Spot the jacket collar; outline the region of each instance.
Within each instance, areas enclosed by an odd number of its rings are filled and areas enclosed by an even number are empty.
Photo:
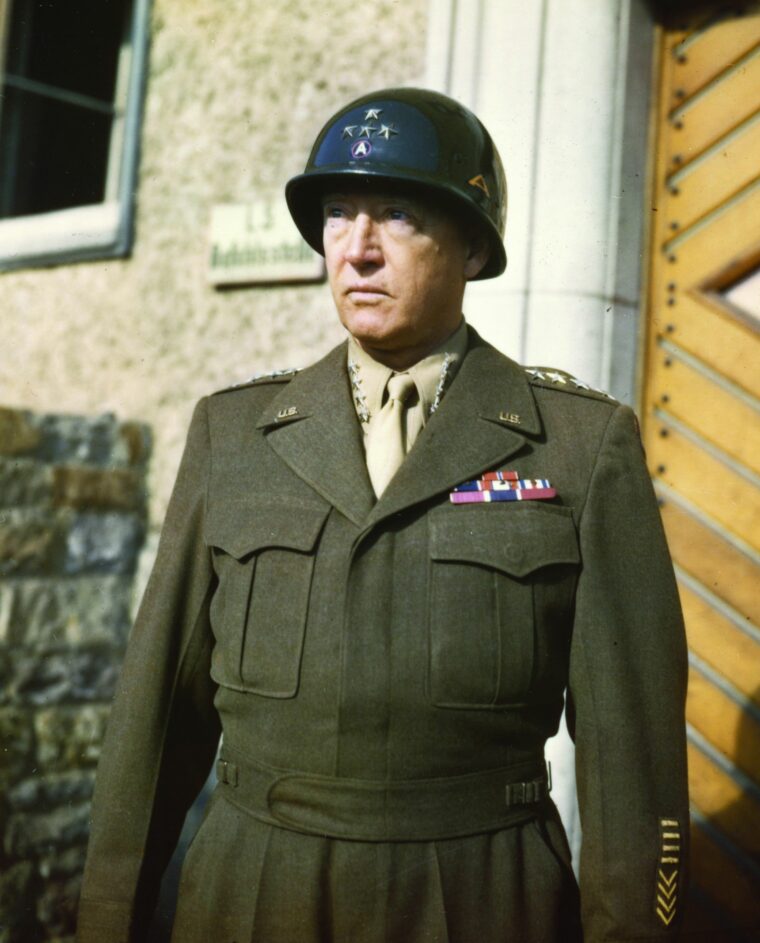
[[[293,471],[358,526],[370,525],[440,493],[503,462],[522,447],[526,435],[541,435],[541,421],[524,370],[481,339],[470,327],[470,347],[440,407],[429,420],[410,453],[380,499],[376,501],[368,476],[360,426],[353,404],[346,369],[346,343],[339,346],[320,361],[300,373],[274,397],[256,425],[266,430],[268,442]]]

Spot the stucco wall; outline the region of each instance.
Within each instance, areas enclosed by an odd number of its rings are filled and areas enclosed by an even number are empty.
[[[314,136],[331,112],[357,94],[387,85],[420,83],[423,77],[428,0],[321,0],[155,0],[142,142],[135,247],[130,259],[71,265],[5,274],[0,280],[3,342],[0,346],[0,401],[7,406],[92,414],[106,410],[150,424],[156,438],[150,479],[152,523],[162,520],[193,404],[199,396],[264,370],[308,364],[342,338],[326,285],[216,291],[206,285],[209,219],[214,203],[246,200],[262,188],[281,188],[288,177],[301,170]]]

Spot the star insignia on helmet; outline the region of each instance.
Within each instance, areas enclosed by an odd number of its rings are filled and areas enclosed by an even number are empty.
[[[567,383],[566,378],[556,371],[547,371],[545,376],[553,382],[563,384],[563,385]]]
[[[540,370],[533,368],[526,368],[526,372],[535,379],[544,380],[545,376]]]
[[[586,390],[590,390],[591,388],[588,384],[581,380],[572,376],[570,379],[573,384],[576,388]]]
[[[370,125],[366,124],[361,126],[359,133],[359,137],[371,138],[373,132],[375,132],[378,130],[375,125]]]
[[[343,128],[342,135],[342,139],[353,138],[353,134],[358,126],[356,125],[348,125]]]
[[[365,115],[365,121],[374,120],[379,120],[379,115],[382,113],[383,109],[377,108],[371,108],[366,110]]]
[[[378,133],[378,137],[383,137],[387,140],[390,140],[391,136],[396,135],[399,133],[397,129],[392,124],[388,125],[382,123]]]

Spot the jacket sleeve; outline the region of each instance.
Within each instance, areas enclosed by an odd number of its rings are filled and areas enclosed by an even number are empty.
[[[91,834],[80,903],[77,936],[78,943],[124,943],[144,940],[163,874],[178,839],[186,812],[208,776],[219,738],[219,721],[213,706],[215,687],[209,676],[211,637],[208,614],[214,579],[209,552],[202,539],[210,450],[206,400],[197,405],[161,536],[156,562],[130,637],[97,774]]]
[[[684,718],[687,666],[685,636],[676,584],[654,493],[646,468],[634,414],[622,405],[612,412],[596,460],[580,521],[582,568],[576,595],[576,611],[571,650],[568,719],[576,744],[576,767],[582,834],[580,877],[582,915],[585,942],[675,939],[684,900],[689,827]]]

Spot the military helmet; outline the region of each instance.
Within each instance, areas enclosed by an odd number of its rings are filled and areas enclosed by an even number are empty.
[[[323,254],[321,198],[328,190],[375,181],[412,186],[415,194],[425,190],[483,228],[491,247],[489,259],[477,279],[499,276],[507,266],[503,240],[507,202],[506,181],[500,157],[486,128],[470,110],[443,94],[419,88],[391,88],[362,96],[337,112],[321,130],[310,153],[304,172],[290,179],[286,186],[286,197],[290,212],[304,238],[315,250]]]

